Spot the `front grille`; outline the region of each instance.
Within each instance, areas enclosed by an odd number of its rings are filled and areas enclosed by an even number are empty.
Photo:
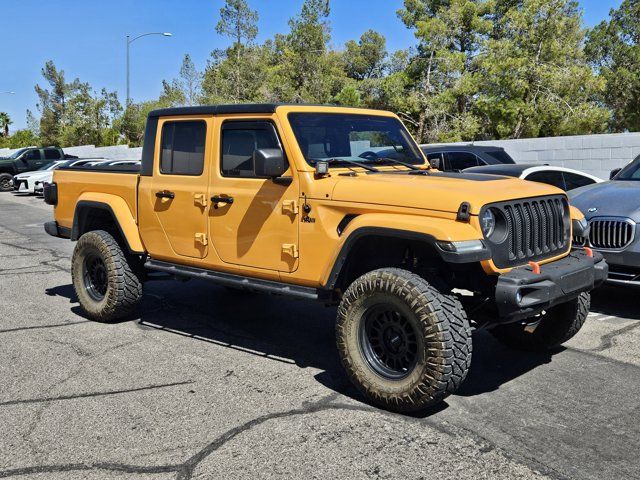
[[[553,257],[567,251],[570,241],[570,221],[568,201],[562,196],[551,196],[538,198],[520,200],[493,205],[488,207],[502,211],[506,224],[506,234],[503,243],[492,247],[494,262],[499,268],[505,268]]]
[[[634,240],[636,225],[632,220],[621,218],[610,218],[601,217],[590,220],[590,234],[589,243],[591,247],[606,250],[622,250],[629,246]]]

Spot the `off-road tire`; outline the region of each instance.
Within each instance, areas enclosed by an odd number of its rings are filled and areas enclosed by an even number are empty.
[[[351,381],[370,402],[389,410],[405,413],[420,411],[437,404],[460,387],[466,376],[471,363],[472,349],[471,330],[465,312],[457,298],[445,289],[436,287],[437,282],[430,283],[421,277],[408,271],[395,268],[384,268],[367,273],[353,282],[346,291],[338,308],[336,332],[338,350],[343,365]],[[362,330],[372,309],[382,305],[388,305],[407,319],[416,332],[417,346],[417,359],[414,365],[403,378],[388,378],[376,371],[364,352]]]
[[[0,192],[8,192],[13,190],[13,186],[11,183],[12,179],[13,181],[13,177],[11,174],[7,173],[0,173]]]
[[[519,350],[540,352],[554,349],[575,336],[582,327],[588,315],[590,308],[590,293],[582,293],[576,299],[553,307],[538,317],[534,317],[525,321],[499,326],[490,330],[494,337],[508,347]],[[533,323],[539,321],[540,323],[531,332],[526,328],[528,323]]]
[[[95,230],[82,235],[78,241],[72,256],[72,277],[73,285],[81,306],[87,316],[94,320],[107,323],[119,320],[132,314],[142,298],[143,283],[139,259],[124,253],[120,245],[110,233],[100,230]],[[106,290],[101,299],[96,298],[96,293],[92,295],[85,281],[85,274],[87,274],[87,262],[88,258],[102,260],[106,277]]]

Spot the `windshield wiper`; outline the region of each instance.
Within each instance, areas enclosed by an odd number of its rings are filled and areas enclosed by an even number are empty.
[[[316,162],[326,162],[330,164],[337,164],[342,163],[355,166],[360,167],[368,171],[375,173],[379,173],[381,171],[376,168],[366,164],[359,162],[351,160],[336,158],[331,158],[327,159],[309,159]]]
[[[411,170],[417,171],[421,169],[412,164],[395,159],[387,157],[380,157],[375,160],[377,162],[375,163],[384,162],[389,162],[409,168]]]

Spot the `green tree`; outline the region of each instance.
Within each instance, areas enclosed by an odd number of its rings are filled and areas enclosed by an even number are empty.
[[[0,148],[6,148],[15,149],[30,146],[36,146],[41,145],[41,142],[38,136],[37,136],[31,131],[27,129],[21,129],[14,132],[11,136],[7,137],[0,136]]]
[[[90,85],[76,78],[71,82],[66,82],[64,70],[58,70],[52,61],[48,61],[42,71],[43,76],[47,83],[49,88],[36,85],[35,89],[39,98],[38,107],[41,114],[39,129],[42,143],[49,145],[56,145],[65,146],[92,143],[96,145],[113,144],[118,140],[118,133],[114,127],[114,123],[122,109],[116,93],[102,89],[100,93],[94,92]]]
[[[408,28],[413,29],[418,40],[417,54],[408,66],[406,73],[410,82],[404,107],[410,111],[405,114],[406,120],[412,125],[419,141],[456,141],[476,138],[481,130],[481,121],[473,110],[481,78],[478,72],[478,58],[493,27],[491,15],[494,4],[491,0],[405,0],[404,8],[397,13]]]
[[[477,111],[487,124],[481,137],[496,138],[513,138],[564,135],[602,132],[606,125],[608,112],[596,102],[597,94],[602,91],[603,84],[586,62],[583,48],[584,34],[580,10],[574,0],[504,0],[499,2],[494,17],[494,29],[480,60],[480,76],[482,80],[476,106]]]
[[[640,131],[640,68],[640,3],[636,0],[624,0],[618,9],[612,9],[608,20],[602,22],[589,32],[585,50],[589,60],[607,83],[602,93],[602,99],[612,112],[610,127],[613,131]]]
[[[257,24],[258,18],[258,13],[250,8],[246,0],[226,0],[224,5],[220,10],[220,19],[216,26],[216,33],[233,39],[233,45],[226,52],[226,57],[234,59],[233,65],[231,69],[234,75],[235,97],[234,101],[239,102],[243,100],[243,91],[244,77],[243,72],[247,70],[242,66],[246,65],[249,58],[248,46],[255,40],[258,32]]]
[[[0,136],[7,137],[9,137],[9,126],[13,123],[8,113],[4,112],[0,112]]]
[[[386,45],[386,40],[384,36],[373,30],[369,30],[360,37],[358,42],[351,40],[347,42],[344,54],[346,72],[349,77],[358,80],[362,80],[372,78],[379,78],[383,76],[385,68],[385,60],[387,56]]]
[[[198,104],[201,94],[201,90],[202,74],[197,69],[189,54],[185,54],[180,71],[180,79],[185,97],[185,103],[190,106]]]
[[[346,78],[339,53],[329,49],[330,31],[328,20],[330,9],[329,0],[305,0],[300,13],[289,21],[290,32],[286,35],[278,35],[275,39],[274,65],[271,71],[269,90],[275,98],[285,101],[299,102],[328,103],[343,88]]]

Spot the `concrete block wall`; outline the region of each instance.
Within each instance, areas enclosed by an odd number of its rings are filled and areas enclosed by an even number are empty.
[[[77,156],[80,158],[96,158],[110,160],[140,160],[142,153],[142,147],[129,148],[127,145],[121,145],[102,147],[96,147],[93,145],[84,145],[82,146],[68,147],[63,149],[65,153]],[[8,156],[16,150],[9,149],[0,149],[0,157]]]
[[[610,171],[616,168],[623,167],[640,154],[640,133],[624,133],[620,134],[610,134],[573,136],[475,142],[476,145],[488,145],[502,147],[512,156],[517,163],[524,163],[547,164],[566,167],[586,172],[604,179],[608,179]]]

